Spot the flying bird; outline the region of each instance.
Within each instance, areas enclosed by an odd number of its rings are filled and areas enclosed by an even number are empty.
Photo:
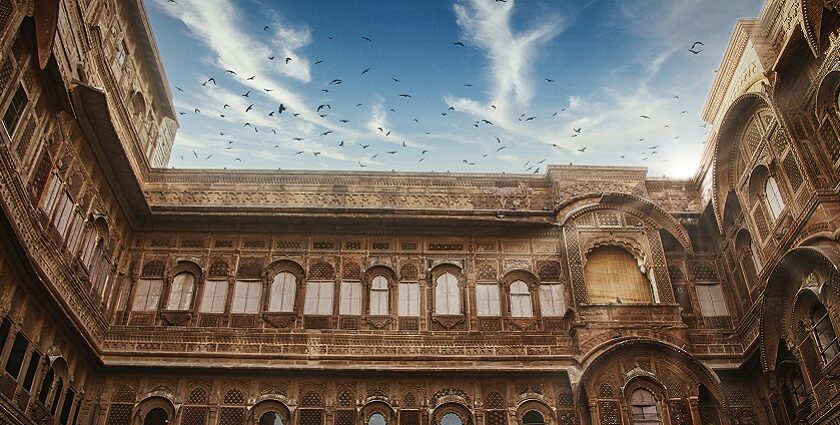
[[[285,64],[289,64],[290,61],[292,61],[292,58],[288,57],[286,57],[285,60]]]
[[[321,133],[321,136],[326,136],[334,132],[330,130],[331,131],[327,131],[323,133]]]
[[[364,70],[360,73],[363,75],[370,71],[371,69],[372,68],[368,68]]]
[[[645,115],[640,115],[641,118],[648,119],[649,121],[650,117],[646,115]]]
[[[362,38],[361,36],[362,39],[371,43],[373,43],[373,40],[368,37],[363,36]]]
[[[463,42],[459,41],[455,42],[452,44],[455,45],[463,47],[465,46]]]
[[[181,88],[177,86],[174,87],[180,92],[184,92],[185,91]]]
[[[316,112],[320,112],[323,108],[326,108],[331,110],[331,106],[328,104],[322,104],[317,107]]]
[[[323,60],[319,60],[313,63],[313,65],[315,65],[320,64],[324,62]]]
[[[582,147],[584,148],[582,148],[576,150],[582,153],[586,151],[587,147]]]
[[[401,94],[398,96],[406,98],[411,98],[412,96],[408,94]]]
[[[573,128],[574,132],[579,134],[580,133],[581,133],[582,128],[574,128],[574,130]]]
[[[287,109],[283,104],[280,104],[278,108],[278,115],[280,114]]]
[[[551,83],[555,83],[556,81],[557,80],[549,79],[546,78],[546,80],[545,78],[546,82]]]
[[[231,70],[225,70],[225,72],[230,74],[233,75],[238,75],[235,71]]]
[[[245,112],[247,113],[248,112],[253,109],[253,106],[255,105],[252,104],[247,107]]]
[[[208,83],[212,82],[214,86],[215,84],[216,86],[216,81],[215,79],[211,77],[203,83],[202,82],[202,86],[206,86]]]
[[[247,90],[249,91],[245,91],[247,92],[241,95],[243,97],[249,97],[250,95],[250,90]]]

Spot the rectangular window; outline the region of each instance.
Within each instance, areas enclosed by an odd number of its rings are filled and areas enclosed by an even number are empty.
[[[60,177],[56,174],[51,174],[50,184],[48,190],[43,200],[42,209],[47,215],[47,216],[51,216],[54,207],[59,193],[62,187],[63,183]]]
[[[420,287],[418,282],[400,282],[398,289],[398,314],[401,316],[419,316],[419,311],[420,303],[419,297]]]
[[[27,392],[31,391],[32,386],[41,356],[37,351],[33,351],[31,357],[27,370],[24,377],[23,383],[23,387]]]
[[[355,281],[342,281],[340,288],[340,300],[339,315],[352,315],[357,316],[361,314],[361,282]]]
[[[69,418],[70,413],[75,396],[75,391],[71,387],[66,393],[62,408],[60,414],[59,418],[60,425],[67,425]]]
[[[234,293],[234,297],[231,312],[243,314],[255,314],[259,312],[261,295],[262,281],[238,281],[235,282]]]
[[[29,103],[29,99],[23,86],[19,84],[17,89],[8,107],[3,116],[3,123],[9,138],[11,138],[27,104]]]
[[[226,299],[226,294],[228,287],[228,282],[225,280],[207,280],[204,285],[204,289],[200,311],[203,313],[223,313],[225,309]]]
[[[498,284],[492,283],[494,284],[477,284],[476,286],[477,316],[500,316],[500,293]]]
[[[1,355],[11,328],[11,322],[8,318],[4,318],[0,327],[0,353]]]
[[[192,306],[192,302],[194,287],[194,282],[195,278],[192,274],[184,272],[176,275],[173,279],[170,287],[169,298],[167,304],[167,310],[190,310]]]
[[[138,283],[132,307],[132,311],[156,311],[159,301],[162,284],[162,280],[156,279],[140,279]]]
[[[95,227],[91,225],[85,227],[83,239],[80,255],[82,262],[88,270],[90,270],[97,239],[97,233]]]
[[[82,232],[82,228],[84,220],[81,214],[77,212],[75,212],[72,217],[67,238],[67,247],[68,251],[74,254],[77,252],[78,246],[81,238]]]
[[[331,315],[333,303],[333,282],[308,282],[306,286],[304,314],[317,315]]]
[[[566,309],[565,305],[564,288],[563,284],[545,284],[540,286],[540,304],[542,317],[556,317],[564,315]]]
[[[58,233],[64,237],[69,225],[70,218],[73,212],[74,203],[67,190],[62,190],[59,194],[52,222]]]
[[[702,314],[705,317],[712,317],[729,316],[729,314],[723,294],[722,285],[718,284],[702,284],[695,285],[695,287]]]
[[[28,342],[24,336],[19,331],[16,335],[5,369],[15,380],[17,380],[25,355],[28,344]]]

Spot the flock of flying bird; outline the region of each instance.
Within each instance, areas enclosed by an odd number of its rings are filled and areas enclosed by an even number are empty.
[[[293,119],[301,116],[300,112],[291,111],[281,102],[276,109],[267,112],[267,116],[277,118],[290,115]],[[522,171],[526,173],[538,174],[546,164],[547,158],[536,161],[527,161],[522,166]],[[398,148],[374,153],[366,159],[372,161],[381,155],[395,155],[409,146],[406,142],[396,143]],[[315,112],[322,118],[327,119],[333,110],[331,103],[322,103],[315,108]],[[329,93],[344,83],[343,79],[335,78],[328,82],[322,92]],[[509,148],[498,136],[494,136],[496,145],[487,152],[495,151],[496,155]],[[652,145],[642,153],[642,160],[647,160],[658,153],[659,145]],[[472,126],[477,128],[495,126],[491,120],[480,119],[473,122]],[[518,122],[523,123],[534,121],[538,117],[523,112],[518,118]],[[697,41],[687,50],[696,56],[703,51],[696,48],[704,45]],[[204,87],[218,85],[216,78],[211,76],[200,84]],[[571,128],[570,138],[574,138],[583,134],[583,128]],[[439,113],[441,117],[446,117],[456,109],[451,106]],[[392,130],[381,127],[376,128],[385,137],[390,137]],[[429,149],[422,149],[417,163],[424,162]],[[259,134],[259,128],[250,122],[244,122],[241,126],[251,128]],[[227,118],[225,111],[233,107],[224,102],[220,118]],[[476,166],[476,160],[462,159],[461,162],[467,166]],[[223,72],[233,77],[241,77],[234,69],[228,69]],[[235,141],[227,139],[225,150],[232,151]],[[245,115],[252,112],[256,105],[251,102],[244,110]],[[372,38],[362,35],[359,39],[366,43],[375,43]],[[334,130],[328,130],[318,134],[319,138],[333,134]],[[286,66],[295,60],[289,56],[281,59]],[[248,100],[252,96],[251,89],[240,95]],[[399,93],[400,98],[409,99],[413,97],[410,93]],[[359,72],[362,76],[370,73],[373,69],[369,67]],[[545,84],[555,84],[557,80],[544,77]],[[370,148],[372,144],[357,143],[362,150]],[[555,118],[567,110],[564,107],[550,117]],[[462,41],[456,41],[451,44],[458,47],[466,47]],[[338,148],[345,148],[345,140],[340,140],[337,145]],[[298,156],[308,153],[304,149],[293,153]],[[295,137],[290,140],[297,142],[303,142],[305,138]],[[258,76],[252,75],[244,79],[248,81],[254,81]],[[576,149],[580,153],[587,151],[587,145]],[[316,157],[323,154],[318,150],[309,152]],[[399,78],[391,77],[392,82],[398,84],[402,82]],[[200,109],[196,108],[191,113],[198,115],[203,113]],[[361,161],[357,161],[359,167],[366,168],[368,165]],[[266,57],[267,61],[276,61],[276,55]],[[639,115],[640,119],[651,120],[649,115]],[[345,124],[351,123],[346,119],[339,119],[338,123]],[[201,159],[197,151],[191,150],[196,159]],[[567,149],[557,144],[550,145],[561,150]],[[182,87],[175,86],[177,92],[186,92]],[[202,156],[206,162],[215,155]],[[320,65],[326,61],[318,60],[312,65]],[[185,116],[189,112],[179,111],[179,116]],[[220,130],[219,134],[222,138],[228,134]],[[420,123],[419,118],[412,118],[413,123]],[[273,149],[281,149],[281,144],[275,144]],[[487,158],[491,153],[484,153],[480,158]],[[273,92],[271,88],[264,88],[265,93]],[[235,161],[242,163],[241,157],[234,157]],[[673,96],[672,101],[679,101],[679,96]],[[505,3],[507,0],[494,0],[498,3]],[[268,31],[271,26],[264,26],[263,31]],[[620,159],[626,159],[627,154],[621,154]],[[685,115],[688,111],[682,110],[679,115]],[[362,107],[363,103],[357,103],[354,107]],[[270,129],[272,133],[277,134],[276,129]],[[640,138],[638,142],[644,142],[646,138]],[[178,3],[174,0],[168,0],[169,3]],[[465,87],[473,87],[468,82]],[[496,109],[496,105],[491,105],[491,109]],[[397,112],[392,107],[389,112]],[[666,123],[665,128],[671,128]],[[331,41],[334,37],[328,37]],[[426,135],[432,134],[427,131]],[[182,161],[184,156],[180,155]]]

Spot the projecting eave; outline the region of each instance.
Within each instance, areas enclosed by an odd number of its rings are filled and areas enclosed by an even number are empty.
[[[80,127],[87,139],[91,141],[90,146],[104,174],[109,177],[104,180],[111,184],[111,189],[133,227],[136,223],[149,214],[149,207],[136,174],[126,151],[113,124],[106,96],[103,91],[77,81],[71,89],[71,95]]]

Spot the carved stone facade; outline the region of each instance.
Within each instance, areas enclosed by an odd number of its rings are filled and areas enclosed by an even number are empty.
[[[644,168],[549,166],[545,175],[179,170],[164,169],[178,121],[141,0],[0,0],[0,380],[0,422],[19,424],[185,424],[411,425],[666,424],[836,424],[840,414],[840,342],[840,70],[838,2],[821,0],[768,0],[759,18],[739,21],[703,114],[713,128],[697,177],[687,180],[648,179]]]

